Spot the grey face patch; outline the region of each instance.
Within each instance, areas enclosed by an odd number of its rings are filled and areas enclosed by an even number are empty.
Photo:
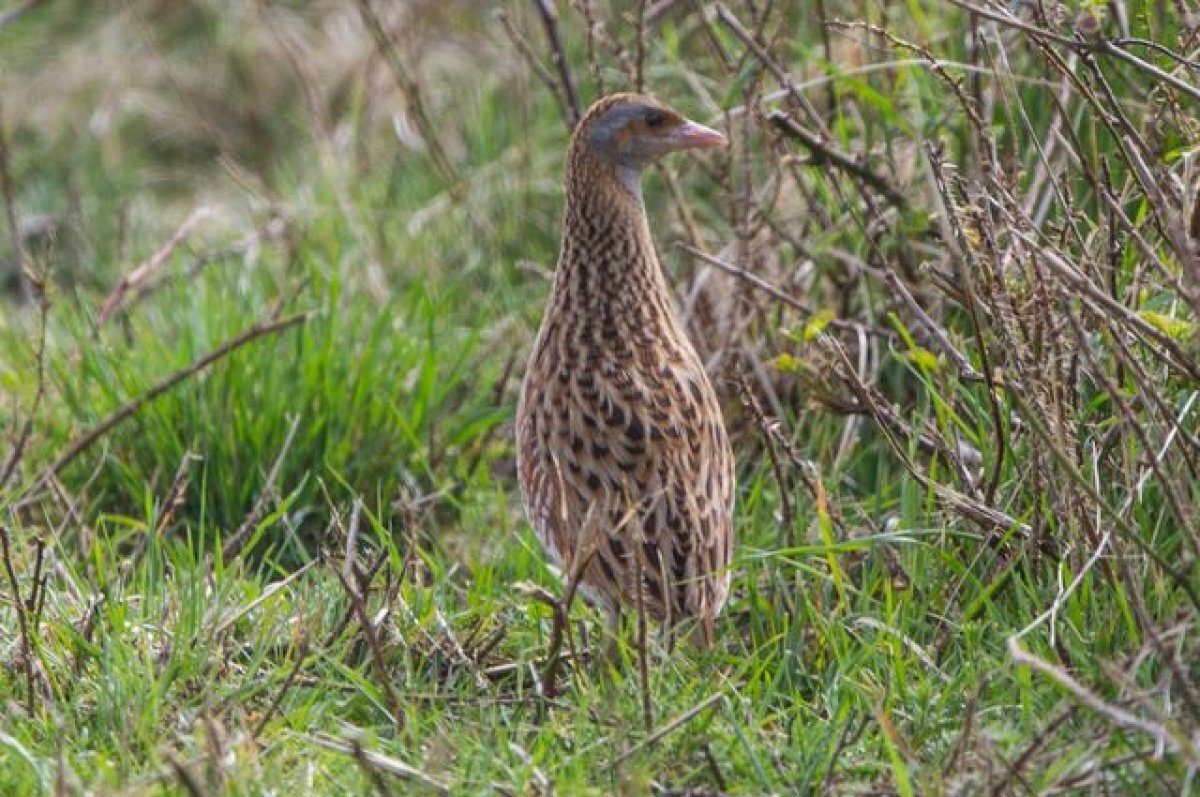
[[[619,142],[617,133],[633,120],[644,118],[650,111],[659,111],[657,107],[643,103],[615,106],[594,122],[588,136],[588,141],[592,149],[605,157],[618,167],[637,172],[646,166],[660,153],[653,148],[646,146],[640,137],[627,137],[624,142]]]

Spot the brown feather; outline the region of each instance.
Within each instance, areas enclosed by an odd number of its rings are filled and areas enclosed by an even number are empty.
[[[555,562],[566,572],[578,550],[596,549],[580,581],[584,595],[613,611],[636,606],[639,587],[649,615],[667,624],[698,618],[706,638],[728,595],[733,544],[734,461],[714,389],[673,308],[673,299],[657,256],[642,203],[617,177],[613,163],[591,149],[590,126],[620,104],[642,103],[663,109],[669,128],[686,122],[678,114],[638,95],[616,95],[597,102],[581,122],[573,137],[567,161],[564,230],[555,282],[526,373],[517,415],[518,470],[523,499],[533,527]],[[654,132],[636,122],[616,135],[645,136]],[[589,545],[588,535],[603,535],[598,546]]]

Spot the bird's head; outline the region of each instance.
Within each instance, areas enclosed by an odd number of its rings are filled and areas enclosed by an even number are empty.
[[[720,132],[687,119],[674,110],[647,96],[630,93],[608,95],[596,102],[588,111],[578,125],[572,139],[572,153],[575,158],[586,158],[591,165],[611,168],[616,178],[635,195],[639,194],[640,172],[664,154],[680,150],[713,148],[724,144],[726,139]]]

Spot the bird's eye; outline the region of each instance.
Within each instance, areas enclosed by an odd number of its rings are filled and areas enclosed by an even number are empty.
[[[664,113],[658,110],[650,110],[645,113],[644,120],[647,127],[652,128],[657,128],[662,126],[666,120],[666,117]]]

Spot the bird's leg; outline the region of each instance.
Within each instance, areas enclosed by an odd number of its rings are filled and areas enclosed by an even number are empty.
[[[569,615],[569,595],[563,598],[555,602],[553,607],[554,615],[551,638],[548,650],[546,663],[542,674],[543,694],[548,700],[557,696],[556,680],[563,637],[565,633]]]
[[[638,575],[638,600],[637,604],[638,614],[637,636],[638,658],[638,669],[642,698],[644,723],[646,732],[651,733],[653,724],[652,707],[649,692],[648,637],[647,633],[648,629],[641,568],[639,562]]]
[[[597,550],[596,526],[591,508],[587,515],[584,520],[579,537],[580,542],[571,557],[568,575],[562,598],[555,604],[554,622],[546,666],[543,672],[543,688],[547,697],[554,697],[556,692],[555,680],[564,636],[570,633],[569,625],[570,608],[586,568]]]

